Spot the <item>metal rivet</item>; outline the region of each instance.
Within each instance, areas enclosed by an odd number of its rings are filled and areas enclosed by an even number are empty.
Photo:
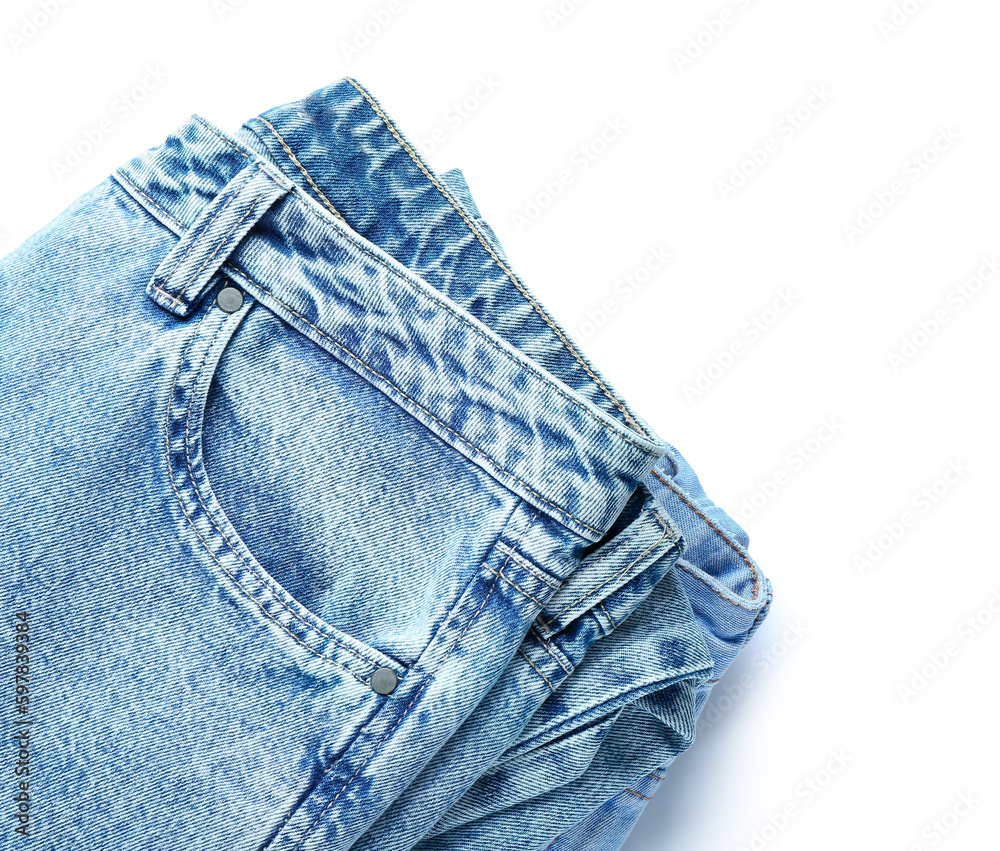
[[[244,298],[241,290],[232,286],[225,286],[219,293],[216,300],[217,306],[226,313],[234,313],[242,307]]]
[[[381,695],[389,695],[394,691],[398,683],[398,678],[396,674],[392,669],[385,667],[379,667],[372,675],[370,681],[370,686],[375,693]]]

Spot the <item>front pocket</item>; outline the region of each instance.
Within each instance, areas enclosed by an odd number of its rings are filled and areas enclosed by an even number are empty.
[[[380,692],[386,680],[401,679],[407,670],[403,664],[337,628],[308,609],[269,574],[248,547],[223,508],[209,480],[205,462],[205,411],[211,385],[222,355],[253,308],[254,302],[245,295],[243,306],[230,314],[213,303],[205,308],[186,345],[172,385],[166,416],[166,447],[171,483],[184,515],[217,571],[220,581],[248,599],[256,611],[276,627],[275,633],[290,647],[343,669],[356,679]],[[372,677],[380,668],[393,671],[380,673],[373,685]],[[247,489],[257,485],[248,482]]]

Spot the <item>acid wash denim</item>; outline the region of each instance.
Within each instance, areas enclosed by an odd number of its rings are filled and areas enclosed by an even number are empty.
[[[691,743],[695,683],[708,676],[712,664],[688,603],[671,569],[683,548],[679,531],[666,513],[657,510],[647,490],[634,495],[606,536],[587,552],[573,576],[541,607],[530,634],[504,673],[464,723],[353,848],[386,851],[413,847],[492,764],[516,743],[531,717],[556,689],[567,710],[553,715],[533,737],[535,747],[573,726],[608,719],[644,693],[675,688],[662,704],[663,727],[672,730],[670,754]],[[372,95],[352,81],[342,81],[299,102],[276,108],[246,123],[241,132],[258,155],[296,177],[301,189],[343,215],[349,226],[494,328],[502,322],[507,341],[542,358],[547,348],[558,351],[561,332],[523,311],[526,294],[457,171],[436,176]],[[612,633],[652,592],[658,617],[630,621],[601,665],[580,666],[591,643]],[[575,738],[581,767],[591,761],[593,735]],[[522,841],[522,837],[509,836],[502,847]],[[539,343],[547,337],[551,342],[539,353]],[[512,311],[521,313],[515,322],[507,321]]]
[[[719,643],[709,655],[703,641],[716,633],[710,608],[696,624],[681,588],[706,581],[721,587],[736,577],[721,568],[716,554],[736,553],[728,544],[711,547],[734,524],[708,501],[693,475],[679,474],[677,453],[646,481],[660,495],[656,503],[636,497],[608,536],[540,616],[506,672],[464,724],[354,848],[407,848],[426,831],[436,834],[426,847],[532,847],[545,836],[544,843],[627,785],[631,800],[651,780],[640,773],[670,759],[690,744],[706,676]],[[244,125],[257,152],[294,174],[295,161],[308,161],[300,186],[343,212],[352,227],[486,321],[522,304],[523,288],[495,236],[481,216],[460,171],[435,175],[376,101],[358,85],[347,80],[295,104],[278,108]],[[527,350],[546,329],[524,324],[508,329],[508,340]],[[476,816],[494,812],[501,801],[507,808],[508,824],[496,832],[483,819],[465,831],[448,827],[475,824]],[[677,512],[693,542],[675,577],[672,567],[685,544],[670,513]],[[455,802],[496,759],[505,762],[455,807]],[[760,608],[770,593],[761,581],[750,605]],[[543,794],[563,784],[564,805]],[[672,477],[677,494],[668,501],[665,476]],[[551,619],[562,612],[561,625],[554,630]],[[433,827],[445,808],[455,809]],[[568,611],[563,600],[580,604]]]
[[[538,762],[539,768],[521,784],[521,802],[503,809],[490,805],[491,790],[487,777],[435,830],[440,831],[461,820],[454,817],[465,808],[477,816],[422,844],[421,848],[448,849],[487,845],[509,835],[516,824],[521,847],[561,851],[618,851],[679,751],[671,752],[667,737],[672,728],[656,721],[653,701],[664,698],[663,693],[640,700],[619,715],[600,743],[593,760],[577,777],[566,780],[556,754]],[[670,446],[647,480],[658,510],[670,516],[683,534],[684,554],[675,562],[675,570],[711,654],[713,675],[697,686],[692,725],[705,706],[713,688],[766,617],[772,601],[771,585],[749,553],[746,532],[707,496],[694,470],[675,447]],[[508,798],[516,788],[502,763],[493,774],[502,779]],[[646,603],[632,616],[655,622],[660,615]],[[604,642],[599,642],[590,649],[590,662],[598,665]]]
[[[692,608],[701,639],[708,645],[711,679],[707,680],[694,668],[705,663],[693,649],[685,653],[689,676],[655,678],[670,656],[662,650],[682,637],[693,647],[686,622],[670,618],[672,576],[666,573],[659,586],[639,600],[625,624],[622,611],[609,621],[618,627],[613,637],[610,629],[588,649],[586,661],[560,685],[563,674],[551,658],[536,671],[554,690],[515,742],[430,832],[431,837],[415,847],[434,850],[476,847],[585,849],[618,849],[673,759],[692,743],[697,719],[713,687],[765,618],[773,598],[770,584],[748,552],[746,532],[707,496],[696,474],[678,450],[670,446],[645,481],[655,498],[646,508],[676,525],[684,550],[673,570]],[[404,820],[398,809],[406,794],[379,821],[374,841],[362,841],[356,848],[401,848]],[[483,220],[460,170],[444,173],[440,179],[491,236],[493,247],[509,266],[499,242]],[[545,631],[543,612],[521,650],[529,650]]]
[[[555,675],[544,650],[519,653],[530,627],[542,615],[571,653],[579,653],[605,626],[598,603],[609,570],[620,570],[617,552],[658,527],[655,552],[640,552],[632,574],[599,602],[623,612],[663,587],[668,594],[676,652],[657,664],[693,691],[711,664],[671,567],[682,551],[676,524],[635,493],[667,448],[610,388],[492,248],[492,236],[454,202],[372,99],[351,80],[318,95],[343,101],[334,133],[307,101],[274,118],[255,119],[232,138],[195,116],[165,143],[121,168],[0,263],[0,467],[2,646],[15,647],[15,612],[24,612],[31,636],[29,699],[15,720],[5,712],[4,741],[31,732],[30,803],[21,848],[272,849],[272,851],[350,848],[472,717],[480,743],[492,735],[490,720],[474,713],[512,671]],[[418,193],[374,191],[372,184],[419,172]],[[330,183],[329,161],[349,176],[346,199]],[[564,596],[578,592],[594,600],[598,615]],[[430,243],[408,221],[434,221]],[[495,720],[500,739],[513,738],[504,718]]]

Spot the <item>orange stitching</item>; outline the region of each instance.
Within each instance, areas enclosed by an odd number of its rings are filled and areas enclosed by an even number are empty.
[[[252,158],[245,150],[240,147],[200,115],[195,115],[191,118],[200,124],[210,131],[243,157],[248,160]]]
[[[500,571],[499,573],[491,568],[487,567],[486,570],[498,576],[526,597],[530,599],[540,607],[544,605],[544,604]]]
[[[750,570],[753,576],[753,597],[757,596],[759,592],[759,582],[758,571],[750,560],[722,530],[690,501],[687,496],[669,481],[661,476],[655,469],[651,474],[672,491],[700,518],[737,554]]]
[[[625,789],[624,792],[631,794],[646,801],[652,800],[647,796],[641,794],[631,789]]]
[[[622,404],[581,356],[572,343],[509,269],[472,221],[443,185],[436,178],[397,130],[391,120],[364,88],[354,78],[346,77],[346,81],[354,87],[368,102],[376,113],[381,117],[387,128],[418,167],[458,213],[497,265],[521,293],[540,317],[557,336],[571,354],[614,406],[624,417],[627,424],[631,425],[639,434],[648,439],[647,435]]]
[[[275,137],[293,163],[301,172],[318,195],[325,206],[338,218],[342,221],[346,221],[343,216],[334,206],[323,192],[286,142],[270,122],[266,120],[263,116],[257,116],[257,120],[264,124]]]

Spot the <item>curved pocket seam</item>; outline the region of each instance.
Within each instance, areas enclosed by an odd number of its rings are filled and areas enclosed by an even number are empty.
[[[166,443],[168,470],[172,486],[184,516],[209,555],[228,578],[260,611],[263,616],[277,626],[297,644],[319,659],[336,665],[365,686],[369,686],[369,681],[340,661],[305,642],[272,614],[253,591],[245,586],[215,553],[212,545],[200,531],[186,504],[182,490],[191,490],[200,505],[200,510],[225,547],[260,584],[263,595],[279,605],[297,622],[326,641],[330,641],[371,670],[383,665],[384,661],[368,658],[330,632],[331,626],[312,623],[283,599],[283,589],[272,587],[273,580],[254,564],[231,539],[207,504],[198,481],[202,468],[196,469],[191,453],[192,434],[191,421],[194,415],[194,404],[202,384],[204,372],[223,332],[229,329],[230,340],[254,303],[250,301],[240,312],[223,316],[215,333],[205,348],[200,365],[192,373],[189,386],[185,387],[178,381],[186,367],[192,366],[189,360],[192,347],[197,340],[207,338],[210,331],[203,331],[203,325],[213,309],[208,307],[187,342],[171,387],[166,413]],[[183,482],[179,483],[173,463],[180,451],[170,434],[170,423],[184,421],[184,460],[177,463],[186,467]],[[187,405],[182,413],[173,404],[179,393],[182,401],[185,391],[188,395]],[[405,673],[405,668],[395,661],[385,657],[399,676]],[[200,425],[194,430],[196,439],[202,430]]]

